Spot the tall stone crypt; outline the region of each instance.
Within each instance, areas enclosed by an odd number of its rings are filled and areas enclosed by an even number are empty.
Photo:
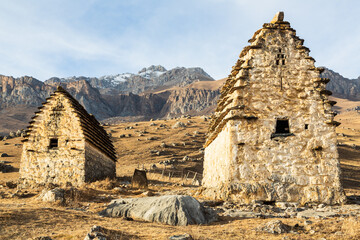
[[[20,175],[25,184],[32,185],[53,183],[61,185],[69,183],[75,186],[79,186],[86,182],[115,177],[116,173],[115,166],[116,159],[114,147],[109,137],[106,132],[100,125],[93,115],[89,115],[83,107],[66,91],[62,87],[58,87],[57,91],[52,94],[43,105],[33,118],[27,131],[27,135],[24,141],[20,170]]]
[[[327,99],[331,92],[325,89],[328,79],[319,77],[323,69],[314,67],[315,60],[309,55],[310,50],[303,45],[304,40],[299,38],[288,22],[283,20],[284,12],[278,12],[270,23],[265,23],[262,29],[256,31],[250,42],[250,46],[245,47],[221,91],[221,96],[209,129],[205,150],[203,184],[206,194],[214,198],[224,199],[247,203],[257,200],[275,202],[320,203],[335,204],[343,202],[345,198],[340,181],[340,173],[335,128],[339,123],[333,120],[335,115],[331,108],[336,102]]]

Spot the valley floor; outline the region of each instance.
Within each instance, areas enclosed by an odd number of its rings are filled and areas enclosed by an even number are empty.
[[[117,181],[106,180],[89,184],[81,189],[73,190],[68,189],[67,201],[62,204],[45,203],[37,198],[42,189],[28,189],[16,190],[9,182],[15,183],[19,175],[18,171],[22,147],[19,137],[0,142],[0,153],[6,153],[10,156],[0,160],[8,161],[16,170],[9,173],[0,173],[0,239],[33,239],[40,236],[48,236],[54,239],[83,239],[93,225],[98,225],[113,230],[118,233],[119,239],[167,239],[172,235],[188,233],[195,239],[359,239],[360,233],[360,214],[339,215],[332,217],[306,219],[297,217],[283,218],[250,217],[239,217],[221,216],[219,221],[208,225],[172,226],[135,220],[131,221],[121,218],[107,218],[101,217],[96,213],[105,208],[112,199],[127,197],[142,197],[150,193],[155,195],[174,194],[189,194],[197,197],[198,182],[201,178],[203,154],[202,149],[208,124],[201,116],[192,119],[163,120],[147,122],[123,123],[104,127],[112,136],[119,160],[117,164]],[[345,192],[351,204],[358,203],[360,195],[360,148],[360,124],[354,124],[360,115],[355,112],[346,112],[338,116],[343,124],[338,128],[339,151],[343,175],[342,180]],[[276,235],[255,230],[258,226],[278,218],[284,223],[297,228],[296,232]],[[150,181],[149,191],[131,189],[128,184],[135,168],[153,169],[147,174]],[[185,128],[172,128],[178,120],[186,124]]]

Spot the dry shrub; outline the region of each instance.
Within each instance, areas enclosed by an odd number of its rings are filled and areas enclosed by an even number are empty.
[[[117,180],[115,179],[106,178],[106,179],[93,182],[88,185],[88,187],[103,190],[110,190],[117,186]]]
[[[360,236],[360,220],[356,217],[351,217],[346,219],[345,219],[342,226],[342,231],[347,235],[351,235],[349,236],[355,237]]]
[[[66,188],[64,194],[64,200],[62,203],[63,206],[69,206],[76,207],[81,206],[81,202],[89,202],[93,201],[97,198],[98,192],[96,190],[88,188],[77,189],[77,188],[72,187],[70,188]]]

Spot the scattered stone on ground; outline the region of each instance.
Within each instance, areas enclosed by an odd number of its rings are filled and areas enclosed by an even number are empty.
[[[186,233],[187,234],[178,235],[174,235],[170,237],[169,236],[169,240],[191,240],[193,239],[191,235]]]
[[[206,224],[217,220],[217,214],[211,209],[205,207],[194,198],[186,195],[166,195],[158,197],[128,198],[113,200],[107,208],[100,213],[100,215],[110,217],[129,217],[139,219],[141,219],[152,222],[159,222],[174,225],[182,226],[194,224]]]
[[[10,165],[4,163],[0,163],[0,172],[5,173],[12,172],[14,169],[14,167]]]
[[[173,129],[180,128],[185,128],[186,126],[186,124],[182,122],[179,121],[175,123],[172,127]]]
[[[90,229],[90,232],[85,236],[84,240],[103,240],[122,239],[131,239],[127,237],[126,237],[123,232],[114,230],[107,229],[103,227],[95,225]]]
[[[340,206],[325,206],[319,209],[319,206],[309,207],[297,207],[297,204],[293,203],[289,203],[275,204],[276,206],[266,204],[262,203],[255,203],[247,205],[237,205],[233,203],[227,202],[222,203],[224,204],[216,205],[215,209],[219,215],[228,217],[241,218],[285,218],[312,219],[324,219],[328,218],[341,217],[346,218],[352,216],[360,216],[360,204],[348,204]],[[209,203],[204,202],[205,206]]]
[[[65,190],[61,188],[55,188],[50,190],[48,189],[44,189],[39,196],[38,199],[41,199],[42,201],[49,202],[63,202],[64,200],[64,198]]]
[[[106,235],[104,234],[105,230],[103,227],[94,225],[90,230],[90,231],[86,236],[84,239],[85,240],[106,240],[108,239]]]
[[[52,238],[48,236],[42,236],[38,237],[32,239],[34,240],[52,240]]]
[[[283,223],[279,220],[272,220],[260,226],[255,230],[259,231],[266,232],[274,234],[278,234],[287,233],[291,231],[291,226],[287,225]]]

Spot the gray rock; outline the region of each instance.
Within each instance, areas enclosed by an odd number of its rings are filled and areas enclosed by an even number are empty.
[[[133,198],[113,200],[110,205],[106,209],[99,213],[100,215],[110,217],[127,217],[141,219],[152,222],[159,222],[174,225],[182,226],[194,224],[206,224],[217,220],[217,215],[214,210],[207,208],[202,205],[193,197],[185,195],[164,195],[166,196],[155,197]]]
[[[175,123],[172,127],[173,129],[180,128],[185,128],[186,126],[186,124],[182,122],[179,121]]]
[[[222,215],[227,216],[229,216],[235,218],[256,218],[259,214],[254,212],[244,211],[233,211],[229,210],[231,211],[227,211]]]
[[[317,219],[322,218],[335,217],[339,215],[339,214],[333,211],[325,211],[327,212],[321,211],[317,211],[313,209],[308,209],[297,213],[297,218],[303,218],[305,219],[312,218],[312,217]]]
[[[89,233],[85,236],[84,240],[107,240],[109,239],[105,233],[103,232],[106,232],[106,229],[102,228],[104,227],[94,225],[91,229]]]
[[[291,231],[291,227],[290,226],[283,223],[279,220],[272,220],[257,228],[258,231],[266,232],[270,233],[275,234],[287,233]]]
[[[309,220],[305,220],[304,222],[304,226],[307,226],[313,224],[313,222]]]
[[[175,235],[168,238],[171,240],[191,240],[193,239],[192,236],[186,233],[187,234],[177,235]]]
[[[16,136],[19,137],[21,136],[22,132],[21,130],[17,130],[16,132]]]
[[[38,198],[42,200],[42,201],[49,202],[55,202],[60,201],[60,202],[64,201],[64,193],[65,193],[64,189],[58,188],[53,188],[55,189],[47,190],[49,189],[44,189]]]

